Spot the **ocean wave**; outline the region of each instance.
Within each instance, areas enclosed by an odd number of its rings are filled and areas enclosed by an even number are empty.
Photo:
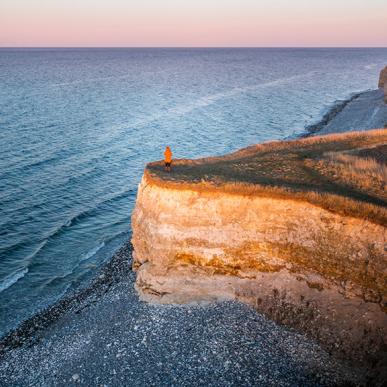
[[[95,206],[79,212],[79,213],[69,218],[64,222],[47,235],[45,237],[46,241],[55,237],[59,236],[69,228],[90,217],[94,215],[97,210],[102,206],[115,201],[135,194],[133,189],[129,189],[131,190],[126,190],[114,195],[99,202],[95,204]]]
[[[0,282],[0,293],[7,289],[13,285],[19,280],[25,276],[28,272],[28,268],[22,268],[11,274],[4,279]]]
[[[104,240],[107,244],[112,241],[119,237],[126,235],[128,238],[131,233],[129,232],[131,231],[126,230],[119,232],[115,234],[108,236],[105,237]],[[123,220],[119,222],[115,222],[114,225],[121,224],[122,224],[127,221],[125,220]]]
[[[135,195],[135,190],[129,189],[117,193],[95,204],[95,206],[82,211],[71,217],[66,220],[45,236],[42,242],[40,242],[36,249],[22,260],[26,262],[32,260],[44,247],[49,240],[58,236],[67,231],[67,229],[78,224],[88,218],[94,216],[95,212],[103,206],[118,200],[124,199],[132,195]],[[3,247],[0,248],[0,253],[5,255],[9,255],[16,250],[28,246],[29,242],[26,240],[11,242]],[[125,220],[114,223],[115,224],[120,224]],[[5,227],[8,224],[0,225]]]
[[[102,206],[115,201],[125,198],[129,196],[134,195],[134,190],[130,189],[131,190],[126,190],[116,194],[99,202],[93,207],[79,213],[66,221],[66,223],[57,230],[60,231],[60,229],[64,227],[68,227],[72,226],[76,224],[80,221],[88,217],[93,215],[96,210]],[[53,237],[56,233],[52,235]]]
[[[28,242],[24,241],[19,241],[9,245],[4,248],[1,248],[0,251],[1,254],[8,255],[12,253],[14,251],[18,249],[28,245]],[[23,262],[26,262],[27,264],[43,249],[46,244],[48,240],[46,239],[44,240],[38,244],[37,248],[33,250],[33,252],[28,255],[24,258],[23,257]]]
[[[51,163],[53,161],[60,160],[60,157],[57,155],[53,156],[51,156],[31,163],[26,165],[21,166],[19,169],[28,169],[33,168],[40,167],[43,165]]]
[[[32,260],[44,247],[46,244],[48,240],[46,239],[42,241],[38,246],[26,259],[28,261]]]
[[[81,256],[81,257],[78,262],[76,262],[74,266],[69,270],[62,275],[58,275],[52,278],[51,278],[44,282],[43,286],[50,286],[54,285],[58,283],[62,283],[62,281],[72,276],[76,273],[76,271],[81,265],[84,262],[96,255],[100,249],[101,250],[105,245],[105,241],[103,241],[97,246],[93,248]],[[70,282],[68,286],[70,286],[72,282]],[[67,287],[66,290],[67,292]]]
[[[47,166],[56,161],[61,160],[60,155],[53,155],[55,156],[50,156],[39,160],[33,161],[30,162],[26,164],[20,163],[19,162],[12,165],[11,166],[8,170],[1,174],[0,175],[0,179],[4,179],[8,176],[11,176],[19,171],[32,170]]]
[[[96,166],[92,166],[92,167],[86,169],[80,172],[76,173],[74,173],[65,180],[58,185],[62,186],[68,184],[77,183],[81,178],[83,183],[90,179],[91,178],[97,173],[98,175],[98,170]],[[86,165],[98,159],[97,156],[95,159],[91,159],[86,161]],[[82,166],[80,165],[77,167],[79,168]]]
[[[105,246],[105,242],[102,242],[97,246],[92,249],[83,255],[82,256],[80,261],[82,262],[87,260],[94,256],[100,250]]]

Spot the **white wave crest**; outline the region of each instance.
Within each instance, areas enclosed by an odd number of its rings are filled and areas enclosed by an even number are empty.
[[[1,281],[0,286],[0,292],[2,292],[16,283],[19,279],[23,278],[28,271],[28,268],[22,268],[11,274]]]
[[[96,254],[99,250],[105,246],[105,242],[103,242],[82,256],[81,261],[85,261],[87,260]]]

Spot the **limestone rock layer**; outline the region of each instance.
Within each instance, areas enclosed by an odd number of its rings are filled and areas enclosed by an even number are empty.
[[[386,299],[386,228],[366,220],[335,214],[307,202],[212,192],[197,192],[187,189],[167,188],[157,184],[145,174],[139,188],[138,197],[132,221],[134,256],[134,268],[138,270],[136,286],[142,300],[161,303],[181,303],[233,299],[244,301],[277,321],[297,328],[315,337],[330,348],[340,348],[345,354],[363,358],[377,356],[385,345],[387,320],[383,305]]]

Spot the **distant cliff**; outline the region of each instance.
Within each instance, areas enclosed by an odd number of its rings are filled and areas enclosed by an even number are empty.
[[[385,66],[384,69],[381,70],[380,74],[378,87],[381,88],[385,87],[384,86],[387,82],[387,66]]]
[[[153,302],[168,303],[237,299],[249,304],[278,322],[295,327],[316,338],[329,348],[361,360],[379,359],[387,338],[386,279],[387,218],[383,162],[386,154],[387,129],[369,132],[311,138],[290,142],[276,142],[254,146],[224,157],[198,160],[177,160],[171,174],[164,173],[160,162],[149,164],[139,188],[136,206],[132,219],[134,255],[134,267],[137,272],[136,287],[142,299]]]
[[[384,89],[384,100],[386,104],[387,102],[387,66],[385,66],[384,69],[381,70],[380,74],[378,87]]]

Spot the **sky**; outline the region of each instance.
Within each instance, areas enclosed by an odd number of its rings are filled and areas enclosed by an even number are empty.
[[[387,0],[0,0],[0,47],[370,47],[387,47]]]

